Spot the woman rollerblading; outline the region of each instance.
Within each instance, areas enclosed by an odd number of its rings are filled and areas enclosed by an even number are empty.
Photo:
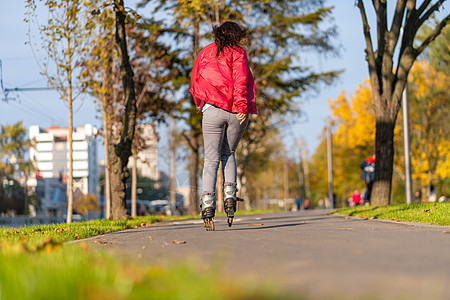
[[[236,197],[236,177],[237,173],[235,157],[235,151],[248,123],[248,114],[256,114],[255,89],[253,77],[248,65],[248,60],[245,52],[241,45],[248,31],[234,22],[226,22],[221,25],[212,27],[215,41],[201,50],[195,61],[191,76],[191,87],[190,92],[194,99],[196,106],[203,112],[202,123],[202,128],[204,143],[205,157],[202,180],[203,184],[203,191],[201,199],[201,215],[207,231],[214,230],[214,222],[216,194],[215,196],[217,171],[221,160],[224,179],[224,205],[228,220],[228,225],[231,226],[236,208],[236,201],[240,200]]]

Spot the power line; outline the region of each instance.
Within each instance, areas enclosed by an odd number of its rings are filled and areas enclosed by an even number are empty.
[[[17,88],[5,88],[3,84],[2,65],[2,61],[0,58],[0,86],[1,90],[5,97],[1,99],[6,102],[10,100],[15,100],[15,98],[8,98],[8,94],[11,92],[19,92],[24,91],[22,92],[29,91],[38,91],[51,90],[54,88],[48,87],[35,87],[21,88],[15,87]]]
[[[21,111],[22,112],[26,113],[29,115],[33,116],[33,117],[38,119],[42,121],[48,121],[48,119],[44,118],[41,117],[43,116],[39,114],[32,110],[29,110],[26,106],[22,106],[14,102],[9,102],[10,106],[16,109]]]
[[[60,125],[64,124],[64,120],[58,117],[55,117],[59,115],[51,111],[49,111],[47,107],[44,110],[43,107],[36,104],[36,100],[35,102],[29,95],[25,95],[25,97],[29,99],[31,101],[27,102],[27,105],[32,107],[32,108],[51,120],[52,120],[52,123],[59,123]]]

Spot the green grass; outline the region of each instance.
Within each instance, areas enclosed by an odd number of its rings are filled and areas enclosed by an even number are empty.
[[[162,220],[162,217],[154,216],[149,216],[147,217],[139,217],[122,220],[105,220],[105,219],[82,222],[77,222],[69,224],[64,223],[47,225],[39,225],[27,227],[15,228],[0,228],[0,240],[5,239],[8,241],[13,242],[21,241],[31,246],[39,245],[50,236],[54,242],[63,242],[80,239],[112,232],[143,226],[148,226],[152,223]]]
[[[44,299],[96,299],[246,299],[295,299],[272,284],[265,282],[248,282],[236,276],[226,276],[217,268],[202,268],[199,264],[175,263],[166,267],[145,265],[137,261],[125,261],[121,259],[114,258],[108,254],[88,248],[83,241],[78,244],[66,245],[50,243],[34,252],[28,251],[22,247],[20,243],[13,243],[3,240],[0,249],[0,299],[31,299],[35,300]]]
[[[407,222],[415,222],[436,225],[450,226],[450,203],[446,202],[444,203],[431,203],[407,204],[403,204],[383,206],[358,206],[350,208],[346,208],[334,211],[334,213],[358,217],[364,217],[374,219],[380,219]]]
[[[64,223],[47,225],[39,225],[17,228],[0,228],[0,240],[5,239],[11,242],[16,242],[21,241],[30,247],[40,245],[51,236],[53,242],[64,242],[91,237],[117,231],[144,226],[148,226],[153,223],[163,220],[178,220],[199,218],[199,214],[194,216],[176,216],[172,217],[154,216],[139,217],[122,220],[105,220],[105,219],[81,222],[77,222],[69,224]],[[273,210],[252,210],[250,211],[238,211],[236,215],[245,215],[252,214],[273,212]],[[225,216],[225,213],[218,213],[217,216]]]
[[[194,218],[190,217],[139,217],[126,220],[99,220],[68,224],[45,225],[17,228],[0,228],[0,299],[147,299],[278,299],[282,298],[293,299],[292,295],[287,294],[277,286],[268,282],[249,282],[237,277],[224,274],[219,267],[200,267],[200,264],[188,264],[184,262],[175,262],[168,266],[150,266],[137,261],[125,261],[104,252],[90,248],[82,241],[76,244],[64,244],[64,242],[147,225],[165,219],[173,219]],[[267,211],[253,211],[252,213],[261,213]]]

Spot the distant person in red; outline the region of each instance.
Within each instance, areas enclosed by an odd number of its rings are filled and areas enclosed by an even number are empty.
[[[364,201],[361,197],[361,195],[358,189],[355,189],[351,196],[351,205],[354,206],[359,205],[364,203]]]
[[[361,179],[365,181],[366,183],[366,195],[364,200],[365,202],[370,204],[371,196],[372,189],[375,177],[375,153],[372,153],[372,155],[364,160],[360,165],[360,167],[362,171],[361,175]]]

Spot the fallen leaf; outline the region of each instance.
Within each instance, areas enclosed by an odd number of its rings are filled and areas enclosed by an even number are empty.
[[[186,241],[181,241],[174,240],[171,242],[178,245],[181,244],[186,244]]]
[[[102,245],[109,243],[105,241],[93,241]]]
[[[146,236],[146,238],[152,239],[154,237],[152,236]]]

